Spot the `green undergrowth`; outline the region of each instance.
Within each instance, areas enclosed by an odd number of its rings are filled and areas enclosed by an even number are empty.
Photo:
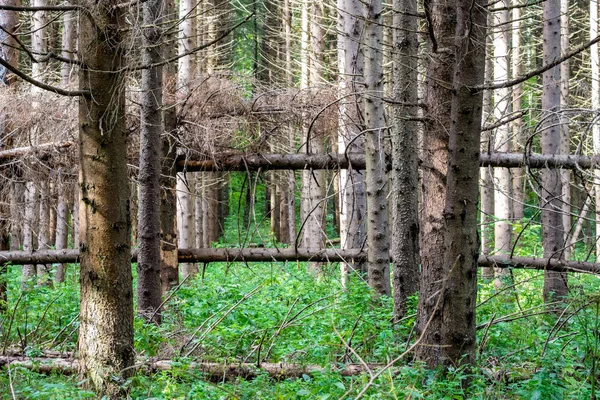
[[[392,324],[392,302],[390,298],[374,299],[366,284],[355,276],[346,291],[339,283],[337,266],[326,266],[321,277],[315,278],[302,263],[263,263],[259,264],[211,264],[195,279],[178,289],[166,304],[161,327],[147,326],[138,318],[135,322],[135,345],[138,356],[175,360],[178,367],[149,376],[140,372],[128,381],[126,389],[131,398],[268,399],[354,398],[367,386],[365,398],[381,399],[424,398],[432,399],[499,398],[577,399],[590,397],[597,392],[598,325],[599,295],[595,294],[597,277],[570,275],[571,296],[566,307],[553,314],[541,305],[542,274],[534,271],[516,271],[501,290],[494,289],[494,282],[480,281],[478,311],[478,365],[470,371],[458,368],[443,374],[415,363],[409,354],[372,381],[369,374],[346,378],[334,370],[348,363],[386,363],[401,354],[416,339],[413,331],[414,317],[410,316],[397,325]],[[7,351],[20,351],[31,357],[42,357],[45,350],[74,351],[77,343],[78,288],[76,268],[70,267],[64,285],[34,287],[27,292],[21,291],[19,269],[11,268],[9,272],[9,306],[0,323],[0,346]],[[94,398],[76,376],[37,373],[18,367],[0,372],[0,398]],[[232,363],[256,363],[263,362],[284,362],[322,366],[324,371],[294,379],[274,380],[263,374],[252,380],[236,379],[219,383],[208,382],[187,367],[192,360]],[[409,315],[416,310],[416,299],[411,299]]]

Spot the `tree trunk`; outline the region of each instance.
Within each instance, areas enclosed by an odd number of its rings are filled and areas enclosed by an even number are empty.
[[[512,44],[511,48],[512,66],[512,75],[513,79],[523,74],[523,61],[521,58],[521,8],[515,7],[512,11]],[[518,221],[524,219],[524,170],[521,168],[517,168],[511,171],[512,175],[512,194],[513,198],[512,205],[513,220]],[[524,152],[524,148],[526,139],[523,129],[523,118],[516,118],[511,124],[511,129],[513,136],[513,152]],[[514,115],[518,115],[522,110],[523,83],[515,85],[512,89],[512,111]],[[519,0],[514,0],[514,6],[519,6],[522,2]]]
[[[392,202],[391,251],[393,263],[394,318],[399,321],[405,314],[407,298],[418,291],[419,259],[418,188],[418,140],[417,123],[404,117],[414,115],[417,108],[409,106],[417,103],[417,69],[418,40],[417,35],[417,2],[413,0],[394,0],[393,7],[395,11],[393,19],[393,95],[395,100],[407,105],[394,106],[392,124],[392,157],[391,190]]]
[[[382,0],[372,0],[369,4],[365,4],[365,28],[364,69],[364,81],[366,92],[364,98],[364,104],[366,131],[365,137],[366,165],[367,217],[368,260],[367,264],[368,282],[377,294],[390,294],[389,253],[387,190],[386,163],[383,146],[386,123],[383,101],[383,63],[382,38],[383,34],[382,21]]]
[[[53,243],[52,242],[49,234],[50,220],[50,204],[51,200],[50,191],[50,183],[46,181],[40,183],[39,210],[39,222],[37,235],[38,239],[38,243],[37,250],[49,249]],[[51,279],[50,272],[53,265],[47,264],[37,264],[37,268],[38,284],[51,285],[52,280]]]
[[[308,0],[304,0],[302,7],[302,25],[308,29],[305,35],[303,31],[301,46],[303,50],[301,89],[310,91],[323,83],[324,37],[325,33],[323,24],[324,12],[324,6],[322,2]],[[313,249],[324,247],[325,233],[325,218],[326,204],[324,200],[325,196],[325,171],[307,169],[302,171],[301,210],[302,240],[302,246]],[[307,112],[303,117],[301,151],[311,154],[324,153],[324,144],[322,132],[315,129],[309,131],[311,119]],[[320,273],[320,264],[310,262],[309,267],[314,273]]]
[[[195,241],[194,236],[194,208],[193,193],[195,179],[192,174],[184,173],[179,173],[177,176],[177,200],[178,210],[177,214],[178,240],[178,244],[179,248],[188,248],[192,247]],[[179,33],[179,44],[178,49],[179,55],[183,55],[194,47],[193,45],[195,36],[193,19],[191,15],[194,11],[194,3],[190,0],[182,0],[179,4],[179,17],[181,21]],[[190,54],[179,58],[178,78],[179,96],[179,101],[184,101],[189,93],[189,85],[194,74],[193,67],[193,58]],[[181,266],[182,279],[197,273],[197,266],[192,264],[185,264]]]
[[[425,9],[430,21],[430,32],[428,43],[430,58],[426,75],[426,101],[429,119],[424,125],[424,133],[422,149],[422,190],[423,202],[421,214],[421,274],[416,331],[422,337],[421,341],[424,346],[417,347],[417,357],[432,367],[444,362],[439,359],[442,352],[442,333],[445,325],[441,319],[441,302],[437,300],[448,276],[443,264],[439,261],[444,259],[444,212],[446,193],[446,178],[448,166],[448,127],[452,126],[451,113],[452,95],[448,83],[453,81],[455,62],[454,42],[457,23],[456,16],[456,1],[432,0]]]
[[[560,171],[556,169],[544,169],[542,173],[542,229],[544,253],[545,258],[560,258],[564,243],[564,235],[561,198],[562,194],[562,187]],[[558,154],[561,136],[560,121],[558,114],[560,107],[560,94],[561,73],[559,65],[543,73],[542,110],[541,145],[543,154]],[[543,49],[543,60],[545,64],[559,58],[561,54],[561,47],[560,0],[548,0],[544,2]],[[567,274],[546,271],[544,281],[544,301],[551,302],[567,296]]]
[[[125,34],[125,13],[114,0],[99,3],[88,1],[84,3],[90,13],[80,13],[79,58],[81,62],[79,82],[81,90],[89,91],[93,95],[81,98],[79,107],[80,167],[79,171],[81,196],[80,218],[81,258],[80,275],[81,301],[79,339],[80,371],[94,386],[100,396],[105,395],[110,398],[121,397],[126,378],[133,374],[134,353],[133,340],[133,294],[130,256],[131,248],[130,239],[129,190],[127,168],[125,113],[125,93],[126,77],[121,71],[126,67],[125,54],[129,47]]]
[[[0,25],[3,29],[0,32],[0,56],[6,60],[11,66],[18,66],[18,45],[14,37],[8,34],[11,33],[15,33],[19,20],[19,15],[17,12],[4,10],[0,10]],[[0,65],[0,84],[5,84],[10,86],[14,86],[17,77],[4,67]],[[0,5],[15,6],[20,5],[20,0],[0,0]],[[2,125],[2,118],[0,115],[0,125]]]
[[[76,13],[73,11],[66,11],[63,16],[62,41],[62,47],[61,56],[72,61],[75,57],[75,49],[77,34]],[[64,87],[68,89],[72,76],[72,71],[74,67],[74,64],[62,63],[61,68],[61,82]],[[71,4],[73,1],[67,1],[67,4]]]
[[[484,255],[488,255],[493,252],[494,234],[494,172],[492,167],[482,167],[480,170],[480,194],[481,214],[480,218],[481,226],[481,250]],[[485,73],[484,81],[487,85],[493,83],[493,61],[491,56],[492,42],[491,34],[486,36],[486,48]],[[492,96],[492,90],[485,90],[483,93],[482,126],[489,125],[493,113]],[[488,154],[492,153],[494,149],[492,130],[482,132],[481,149],[481,153]],[[486,280],[494,279],[494,271],[493,267],[487,268],[482,269],[481,276]],[[493,13],[488,13],[488,25],[492,24]]]
[[[192,195],[193,191],[192,188],[194,184],[191,174],[177,173],[177,211],[178,245],[179,248],[189,248],[193,247],[195,243],[194,233],[194,199]],[[181,264],[181,273],[183,280],[191,275],[195,275],[198,271],[196,265],[192,264]]]
[[[449,128],[447,191],[443,213],[444,221],[443,264],[439,280],[425,282],[436,291],[430,300],[435,302],[433,309],[426,307],[418,310],[418,321],[428,321],[418,327],[427,339],[417,349],[417,357],[432,366],[455,367],[462,364],[472,365],[475,361],[476,333],[475,315],[477,295],[477,264],[479,248],[477,226],[477,213],[478,181],[472,177],[477,176],[481,125],[482,93],[474,94],[469,87],[483,83],[485,55],[486,16],[485,0],[456,0],[454,43],[455,66],[452,83],[451,124]]]
[[[159,324],[161,320],[159,309],[161,301],[160,258],[160,208],[161,136],[163,131],[162,98],[162,66],[154,66],[142,71],[141,94],[140,142],[139,171],[138,175],[139,189],[138,245],[139,249],[137,268],[138,313],[147,321]],[[143,4],[143,21],[145,28],[143,34],[142,62],[146,65],[159,64],[163,58],[161,43],[163,39],[160,31],[163,11],[163,0],[149,0]]]
[[[23,250],[31,252],[35,249],[34,244],[34,226],[36,219],[36,214],[37,188],[33,182],[27,182],[25,185],[25,205],[23,231],[23,245],[22,243]],[[22,272],[22,277],[23,281],[31,281],[36,274],[36,265],[24,265]]]
[[[597,43],[590,47],[591,89],[592,109],[600,109],[600,64],[599,47]],[[595,197],[596,242],[596,260],[600,260],[600,170],[596,170],[594,173]],[[589,30],[590,40],[598,36],[598,0],[590,0],[590,26]],[[600,125],[596,123],[592,125],[593,149],[595,155],[600,155]]]
[[[177,238],[177,202],[176,187],[177,177],[175,161],[177,153],[177,141],[176,88],[177,72],[174,63],[169,63],[164,68],[163,88],[164,102],[163,112],[164,124],[161,141],[161,153],[160,198],[160,215],[161,235],[160,239],[161,263],[160,270],[162,293],[164,294],[169,290],[177,286],[179,281],[179,268],[177,254],[178,243]],[[174,0],[164,0],[165,6],[165,15],[167,20],[173,20],[177,15]],[[168,60],[176,55],[177,49],[173,46],[163,46],[164,56]],[[175,32],[169,32],[164,39],[171,43],[175,40]]]
[[[496,218],[494,233],[495,253],[506,255],[510,254],[512,249],[511,196],[512,183],[510,170],[506,168],[494,168],[494,183],[495,187],[494,198],[494,214]],[[497,4],[503,10],[494,12],[494,37],[493,41],[494,57],[494,83],[506,82],[509,77],[509,12],[510,0],[504,0]],[[508,116],[510,101],[510,88],[503,88],[494,91],[494,111],[495,121],[500,121]],[[509,124],[503,124],[496,129],[494,147],[495,151],[505,153],[510,151],[510,139]],[[508,270],[499,269],[495,271],[496,277],[495,284],[496,288],[500,288],[510,276]]]
[[[362,112],[362,100],[358,93],[362,91],[363,57],[359,50],[359,45],[363,32],[362,3],[358,0],[338,0],[337,4],[338,12],[338,56],[339,88],[338,97],[344,99],[339,105],[338,150],[339,154],[354,153],[364,154],[364,140],[361,134],[364,125],[360,119]],[[366,234],[366,199],[364,175],[351,168],[347,170],[341,170],[339,176],[340,210],[340,231],[341,247],[345,249],[362,247],[364,243]],[[350,264],[341,264],[342,284],[346,283],[348,273],[352,271]]]
[[[567,236],[572,231],[571,192],[571,171],[565,169],[560,171],[562,190],[562,210],[563,230],[564,234],[563,243],[567,244]],[[560,74],[561,78],[560,89],[560,108],[564,110],[569,109],[569,89],[570,67],[570,62],[568,59],[560,64]],[[561,32],[561,56],[567,52],[569,47],[569,0],[560,0],[561,14],[560,13]],[[560,127],[561,133],[560,140],[559,153],[566,154],[570,154],[570,139],[569,118],[567,113],[562,113],[560,120]]]
[[[63,174],[59,170],[57,182],[57,202],[56,225],[56,235],[55,246],[56,250],[63,250],[67,248],[68,234],[68,200],[66,188],[66,184],[64,180]],[[65,277],[65,264],[58,264],[56,268],[54,278],[57,283],[63,282]]]

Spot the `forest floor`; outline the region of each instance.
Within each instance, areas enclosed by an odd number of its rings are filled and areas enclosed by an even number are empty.
[[[151,373],[140,370],[123,385],[131,399],[357,399],[454,399],[473,398],[496,399],[595,399],[598,378],[600,294],[596,275],[569,274],[570,297],[559,315],[549,311],[542,301],[543,271],[513,271],[513,286],[506,282],[503,290],[496,290],[493,282],[480,279],[477,312],[478,359],[476,367],[469,371],[462,368],[451,369],[445,373],[428,369],[414,361],[410,352],[386,369],[375,367],[368,373],[344,377],[340,371],[347,363],[387,364],[405,352],[416,339],[414,329],[416,298],[410,299],[408,316],[398,323],[392,323],[392,299],[387,297],[374,298],[366,283],[357,276],[353,276],[347,290],[341,287],[338,264],[324,265],[321,277],[308,272],[306,263],[266,263],[238,264],[213,263],[200,268],[200,273],[177,289],[165,304],[162,326],[147,325],[137,316],[135,322],[135,350],[140,360],[172,360],[171,370]],[[14,352],[30,357],[43,357],[50,352],[71,354],[77,347],[79,302],[78,265],[69,265],[64,283],[21,290],[20,267],[8,267],[8,311],[0,316],[0,349],[2,353]],[[40,373],[18,366],[0,369],[0,399],[72,399],[96,397],[77,376],[53,372]],[[272,378],[265,371],[252,379],[230,377],[226,380],[211,379],[189,366],[201,361],[228,364],[288,363],[323,367],[322,371],[304,374],[297,378]],[[231,214],[219,246],[240,246],[245,242],[269,242],[268,227],[246,231],[249,235],[240,235],[239,221]],[[539,225],[530,224],[520,237],[521,245],[515,255],[540,256]],[[583,248],[574,257],[584,258],[587,254]]]
[[[542,277],[537,271],[515,272],[516,289],[497,292],[491,282],[480,284],[478,315],[479,365],[475,370],[452,369],[444,375],[413,362],[409,353],[371,382],[369,373],[347,378],[333,370],[346,363],[386,363],[400,355],[414,339],[412,314],[397,325],[391,323],[392,303],[390,298],[374,299],[365,283],[355,278],[346,291],[340,285],[336,268],[326,266],[323,275],[317,278],[307,272],[304,264],[263,263],[248,265],[211,264],[195,279],[180,288],[167,303],[161,327],[145,325],[139,317],[135,322],[135,345],[138,356],[175,360],[176,368],[151,374],[139,372],[125,384],[130,398],[199,399],[269,399],[312,398],[323,399],[354,398],[369,384],[363,398],[418,398],[443,399],[484,398],[571,399],[592,398],[595,393],[596,360],[598,356],[598,318],[600,295],[590,294],[597,284],[597,277],[580,275],[571,277],[571,289],[579,294],[570,299],[565,312],[559,316],[546,313],[541,300]],[[4,349],[19,349],[31,357],[43,355],[45,350],[72,352],[77,346],[78,278],[75,267],[71,267],[65,284],[52,287],[39,286],[26,293],[20,290],[19,268],[10,268],[9,309],[0,324],[0,346]],[[0,397],[4,399],[19,398],[58,399],[95,398],[95,393],[81,389],[86,385],[74,376],[51,373],[38,373],[14,366],[0,374]],[[191,361],[209,361],[232,364],[242,362],[256,363],[258,357],[265,362],[285,362],[303,365],[316,364],[325,367],[322,372],[302,375],[299,379],[272,379],[266,373],[249,380],[238,378],[214,383],[188,368]],[[413,300],[410,313],[416,308]]]

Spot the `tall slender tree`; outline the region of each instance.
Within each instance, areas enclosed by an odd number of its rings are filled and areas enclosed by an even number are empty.
[[[338,153],[342,154],[353,153],[364,153],[364,138],[362,134],[364,123],[362,119],[362,96],[363,56],[360,50],[360,46],[364,25],[362,15],[362,3],[358,0],[337,0],[338,18],[338,56],[339,90],[338,95],[341,100],[339,106]],[[341,170],[339,175],[340,217],[340,239],[342,248],[361,248],[364,244],[366,236],[366,194],[364,176],[361,172],[351,168],[347,170]],[[351,270],[351,266],[345,262],[341,264],[342,281],[345,282],[348,274]]]
[[[543,169],[542,174],[542,229],[544,253],[545,258],[560,258],[564,245],[564,235],[561,198],[562,194],[562,184],[559,169]],[[543,154],[557,154],[559,150],[561,135],[559,112],[560,102],[561,66],[556,66],[543,73],[542,109],[541,144]],[[543,17],[543,56],[544,64],[548,64],[561,56],[561,43],[560,0],[548,0],[544,2]],[[547,303],[567,295],[567,273],[545,271],[544,288],[544,298]]]
[[[372,0],[365,4],[365,19],[364,78],[365,90],[364,107],[366,131],[365,135],[366,169],[367,215],[368,261],[367,269],[369,285],[379,294],[390,294],[388,221],[386,164],[384,146],[384,135],[386,131],[385,111],[383,103],[383,60],[382,41],[383,37],[382,18],[382,0]]]
[[[161,301],[160,258],[160,178],[161,135],[163,131],[162,98],[163,82],[163,72],[160,63],[163,59],[161,25],[163,18],[163,0],[148,0],[143,5],[143,20],[144,24],[142,62],[150,67],[142,71],[141,94],[141,118],[139,171],[138,175],[139,189],[138,244],[139,249],[137,267],[138,312],[147,320],[157,323],[161,320],[159,309]]]
[[[406,311],[406,299],[418,291],[419,253],[418,190],[418,131],[416,122],[407,117],[416,115],[417,95],[417,64],[418,46],[417,27],[418,23],[416,13],[418,3],[414,0],[394,0],[393,5],[394,12],[393,17],[393,96],[398,105],[394,107],[392,118],[392,161],[391,188],[392,204],[391,247],[393,275],[394,317],[398,320],[402,318]]]

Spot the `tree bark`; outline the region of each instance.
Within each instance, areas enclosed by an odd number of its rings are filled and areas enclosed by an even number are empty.
[[[512,181],[510,169],[505,168],[494,168],[494,213],[495,217],[494,232],[494,241],[495,253],[509,255],[512,249],[511,198]],[[501,10],[494,12],[494,37],[493,41],[494,71],[494,79],[495,83],[508,81],[509,75],[509,0],[504,0],[499,3]],[[494,90],[494,112],[495,120],[500,121],[508,115],[511,93],[509,87]],[[511,147],[510,124],[503,124],[496,129],[494,145],[494,151],[502,153],[508,153]],[[494,272],[496,276],[495,285],[499,289],[510,276],[506,275],[507,271],[501,269]]]
[[[359,50],[363,29],[362,5],[359,0],[337,0],[338,18],[338,46],[339,98],[345,99],[339,104],[338,153],[343,154],[364,154],[364,140],[361,135],[364,125],[361,120],[362,108],[362,100],[359,94],[362,88],[363,64],[363,55]],[[342,248],[355,248],[363,246],[366,236],[366,199],[364,175],[352,168],[340,171],[339,177],[340,209],[340,235]],[[351,270],[349,265],[341,264],[342,284],[346,283],[348,274]]]
[[[559,170],[553,169],[543,169],[542,174],[542,230],[544,253],[545,258],[559,258],[564,244],[564,235],[561,198],[562,194],[562,184]],[[543,154],[558,154],[561,136],[558,112],[560,108],[560,85],[561,79],[560,66],[557,66],[543,73],[542,109],[541,144]],[[559,58],[561,54],[561,47],[560,0],[548,0],[544,3],[543,48],[543,60],[545,64]],[[545,302],[552,302],[567,295],[567,275],[550,271],[546,271],[545,275],[543,292]]]
[[[484,82],[486,22],[486,0],[457,0],[457,23],[455,36],[456,56],[456,64],[454,76],[450,134],[446,203],[444,211],[445,227],[444,250],[444,281],[439,286],[441,290],[441,314],[438,318],[443,321],[440,344],[441,355],[437,355],[436,363],[451,366],[463,364],[473,365],[475,361],[476,337],[477,267],[479,249],[477,212],[478,181],[472,177],[477,176],[481,127],[482,93],[474,94],[469,88]]]
[[[442,351],[440,347],[443,342],[441,333],[444,329],[444,324],[440,317],[442,302],[437,300],[448,276],[441,260],[444,260],[444,214],[446,191],[446,179],[448,164],[448,127],[452,126],[451,115],[452,94],[449,85],[453,80],[453,74],[455,67],[455,32],[457,24],[456,13],[456,1],[432,0],[425,4],[429,22],[428,50],[431,56],[426,75],[426,102],[430,119],[425,123],[422,150],[422,189],[423,203],[421,213],[421,274],[416,331],[421,336],[423,345],[417,348],[417,357],[431,366],[437,366],[442,362],[439,357]]]
[[[521,55],[522,51],[521,44],[521,8],[517,7],[521,4],[521,0],[514,0],[513,5],[515,6],[512,10],[512,31],[511,36],[512,44],[511,48],[512,66],[512,78],[514,79],[523,74],[523,62]],[[524,218],[524,169],[517,168],[511,172],[512,174],[512,193],[513,197],[512,206],[512,217],[515,221],[519,221]],[[523,118],[516,118],[511,124],[511,128],[513,135],[513,142],[512,151],[516,153],[523,151],[526,139],[523,128]],[[524,92],[524,87],[523,83],[519,83],[512,88],[512,112],[516,115],[522,111],[522,99]]]
[[[391,248],[393,276],[394,316],[397,321],[405,315],[407,298],[418,291],[419,273],[418,173],[418,131],[416,122],[405,118],[415,112],[412,108],[400,105],[393,108],[392,125],[392,160],[391,187],[392,205]],[[394,0],[393,5],[394,12],[393,21],[393,92],[394,100],[407,104],[416,103],[417,99],[417,61],[418,48],[417,27],[417,2],[413,0]]]
[[[161,140],[161,151],[160,200],[160,215],[161,235],[160,240],[161,262],[160,271],[162,294],[177,286],[179,281],[179,268],[177,256],[177,202],[176,187],[177,177],[175,161],[177,153],[177,140],[176,89],[177,72],[174,63],[165,65],[163,83],[163,104],[164,131]],[[174,0],[164,0],[165,6],[165,13],[167,20],[173,20],[177,15]],[[177,49],[173,46],[163,46],[164,55],[167,60],[175,56]],[[175,39],[175,34],[171,32],[167,34],[166,40],[171,44]]]
[[[365,136],[366,166],[367,220],[367,230],[368,260],[367,264],[368,282],[377,294],[390,294],[389,253],[387,190],[386,163],[383,145],[386,124],[385,119],[385,111],[383,103],[383,65],[382,38],[383,34],[382,21],[382,0],[372,0],[365,4],[365,28],[364,69],[364,81],[366,92],[364,98],[364,106],[366,130]]]
[[[57,189],[58,193],[57,197],[56,230],[56,235],[55,246],[56,250],[63,250],[67,248],[68,232],[68,202],[66,182],[64,182],[63,174],[59,170],[57,182]],[[55,271],[54,278],[57,283],[63,282],[65,277],[65,264],[58,264]]]
[[[81,302],[79,338],[80,372],[89,379],[99,394],[112,398],[121,397],[125,379],[133,374],[134,351],[133,342],[133,290],[132,286],[129,201],[129,190],[127,168],[125,113],[125,75],[121,72],[126,66],[125,53],[128,49],[125,25],[125,13],[115,0],[106,0],[99,3],[88,1],[84,3],[89,12],[80,14],[79,58],[82,63],[79,80],[80,89],[91,92],[93,96],[81,98],[79,110],[80,169],[79,173],[81,197],[80,220],[81,259],[80,274]]]
[[[138,179],[139,189],[138,245],[139,249],[137,268],[138,313],[147,321],[160,324],[161,318],[159,307],[161,303],[160,257],[160,211],[161,135],[163,131],[162,98],[162,66],[154,66],[142,71],[139,167]],[[163,18],[163,0],[149,0],[143,4],[143,24],[144,22],[142,61],[145,65],[159,64],[163,60],[161,25]]]

